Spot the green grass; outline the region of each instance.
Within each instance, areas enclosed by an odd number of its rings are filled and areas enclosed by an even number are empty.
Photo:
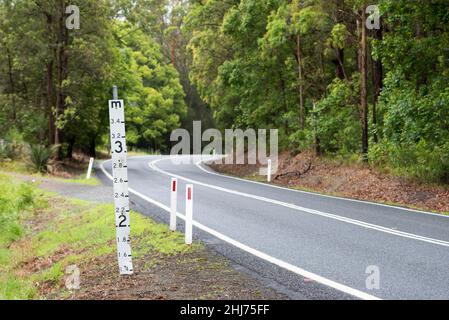
[[[263,176],[255,174],[253,175],[242,177],[245,179],[254,181],[264,183],[270,184],[269,183],[266,176]]]
[[[7,176],[0,174],[0,221],[3,221],[0,225],[0,249],[3,249],[22,235],[23,231],[20,221],[34,204],[35,190],[33,186],[29,184],[19,183]]]
[[[9,246],[14,242],[18,240],[24,235],[25,230],[22,224],[23,220],[28,218],[36,203],[35,200],[36,189],[32,186],[27,184],[19,183],[13,179],[5,175],[0,174],[0,269],[0,299],[8,299],[13,298],[22,299],[28,297],[32,291],[18,279],[9,273],[5,272],[12,258],[13,253]]]
[[[86,179],[86,174],[82,174],[75,178],[67,179],[57,177],[53,177],[49,175],[41,173],[36,173],[31,170],[24,162],[20,161],[11,161],[9,162],[2,162],[0,171],[6,174],[13,172],[19,174],[26,175],[37,179],[41,178],[52,179],[62,182],[78,184],[90,186],[97,186],[101,185],[101,181],[95,177],[94,171],[90,179]]]
[[[0,299],[34,299],[41,298],[38,291],[35,287],[34,283],[48,283],[58,286],[64,276],[66,266],[74,264],[81,265],[95,258],[115,252],[115,232],[114,209],[112,205],[99,205],[84,201],[60,198],[43,192],[33,185],[23,184],[18,183],[14,178],[0,175],[0,213],[4,222],[0,227]],[[183,234],[170,232],[167,226],[159,224],[137,213],[131,212],[131,230],[133,254],[136,259],[155,252],[165,255],[171,255],[191,252],[199,248],[199,244],[188,246],[184,244]],[[22,267],[31,261],[51,261],[51,265],[44,265],[39,271],[29,274],[20,271]],[[37,232],[30,227],[40,226]],[[33,219],[33,223],[28,223]]]
[[[98,179],[92,174],[91,178],[89,179],[85,179],[87,178],[83,175],[76,178],[69,179],[55,178],[56,179],[61,180],[62,182],[78,184],[92,186],[97,186],[101,185],[101,181]]]
[[[5,162],[1,162],[1,170],[4,172],[13,172],[25,174],[32,174],[32,172],[29,167],[25,162],[21,161],[3,161]],[[36,174],[36,176],[41,176],[41,174]]]

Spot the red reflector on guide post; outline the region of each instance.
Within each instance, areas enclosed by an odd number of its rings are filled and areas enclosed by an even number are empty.
[[[191,198],[192,195],[191,194],[191,188],[188,188],[188,200],[191,200],[192,196]]]
[[[173,185],[172,190],[174,193],[176,190],[176,181],[173,181]]]

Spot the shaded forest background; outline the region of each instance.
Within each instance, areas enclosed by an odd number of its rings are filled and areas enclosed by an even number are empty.
[[[108,103],[114,83],[119,87],[120,98],[127,101],[127,139],[131,148],[165,152],[169,151],[171,130],[181,127],[190,129],[194,120],[203,120],[203,127],[280,129],[281,149],[297,153],[309,149],[318,155],[390,169],[402,175],[438,182],[449,183],[449,0],[443,0],[79,0],[0,0],[0,125],[1,153],[5,143],[13,144],[24,142],[34,145],[57,146],[56,158],[70,158],[76,149],[91,155],[108,144]],[[65,23],[69,4],[80,7],[80,30],[67,30]],[[379,28],[367,29],[364,23],[372,18],[365,8],[377,4],[381,15]]]

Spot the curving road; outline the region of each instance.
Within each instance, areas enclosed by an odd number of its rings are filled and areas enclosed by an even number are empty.
[[[406,209],[303,192],[238,179],[217,174],[201,163],[201,157],[191,156],[189,163],[180,164],[165,156],[131,157],[128,164],[131,201],[138,202],[150,213],[157,206],[163,211],[168,209],[170,196],[169,189],[171,177],[177,177],[179,182],[178,205],[179,217],[183,218],[185,184],[194,184],[194,235],[201,240],[214,244],[217,250],[248,270],[257,274],[270,285],[285,289],[293,298],[320,299],[449,299],[449,217]],[[110,177],[111,169],[110,161],[101,165],[104,174]],[[367,286],[367,278],[380,280],[368,283],[379,283],[379,288]],[[371,276],[367,272],[375,272]]]

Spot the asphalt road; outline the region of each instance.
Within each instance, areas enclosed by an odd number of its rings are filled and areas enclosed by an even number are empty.
[[[449,217],[399,208],[290,190],[218,175],[199,162],[200,157],[192,157],[190,163],[176,164],[168,157],[132,157],[128,160],[129,182],[132,191],[131,200],[140,210],[168,222],[169,190],[171,177],[177,177],[179,182],[178,211],[180,216],[184,213],[185,193],[185,184],[194,184],[194,237],[205,242],[230,259],[238,266],[255,275],[267,284],[297,299],[449,299]],[[111,174],[111,162],[105,162],[103,168]]]

